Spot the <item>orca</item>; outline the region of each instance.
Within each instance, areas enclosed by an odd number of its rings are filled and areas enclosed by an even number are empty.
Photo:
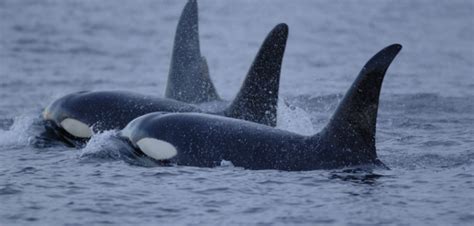
[[[251,66],[242,86],[236,97],[227,108],[214,110],[203,110],[196,104],[208,101],[221,101],[209,77],[206,61],[200,54],[197,21],[197,4],[196,0],[190,0],[185,7],[178,24],[165,98],[124,91],[99,91],[71,93],[52,102],[43,112],[43,118],[46,125],[47,131],[51,131],[72,146],[80,146],[95,133],[107,130],[122,129],[133,119],[142,115],[153,112],[206,112],[255,122],[271,126],[276,126],[276,117],[280,74],[281,66],[288,36],[288,26],[282,23],[275,26],[265,39]]]
[[[200,113],[167,113],[161,112],[148,114],[133,120],[120,132],[120,136],[133,146],[140,153],[166,165],[170,164],[203,167],[212,167],[219,166],[223,160],[230,161],[234,166],[249,169],[273,169],[291,171],[296,171],[367,166],[386,166],[377,158],[375,140],[377,115],[380,93],[384,76],[388,68],[403,46],[394,44],[385,48],[372,57],[364,66],[357,78],[343,98],[328,124],[321,132],[311,136],[304,136],[253,122]]]

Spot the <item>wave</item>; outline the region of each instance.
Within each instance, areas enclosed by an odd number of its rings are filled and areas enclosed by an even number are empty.
[[[98,162],[117,161],[117,160],[126,162],[132,165],[142,166],[147,167],[159,166],[160,163],[152,159],[142,155],[138,154],[130,144],[124,140],[119,137],[118,131],[114,130],[110,130],[97,134],[93,135],[84,148],[80,149],[80,152],[77,157],[82,162]]]
[[[36,129],[34,128],[38,123],[37,117],[33,117],[32,115],[22,115],[10,120],[6,120],[12,122],[11,126],[6,130],[0,129],[0,147],[11,148],[20,148],[29,145],[34,137]]]

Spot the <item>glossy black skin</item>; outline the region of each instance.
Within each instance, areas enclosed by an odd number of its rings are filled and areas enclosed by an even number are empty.
[[[348,155],[344,150],[337,150],[338,142],[332,139],[321,139],[325,136],[324,132],[313,136],[305,136],[255,123],[218,116],[196,113],[151,113],[132,121],[124,130],[130,130],[130,135],[129,139],[133,144],[146,137],[150,137],[165,141],[176,147],[178,155],[168,160],[173,164],[203,167],[212,167],[219,166],[222,160],[231,161],[234,166],[250,169],[274,169],[292,171],[323,169],[331,169],[343,166],[347,167],[368,164],[380,165],[382,163],[374,156],[359,155],[361,156]]]
[[[200,51],[198,21],[198,6],[196,0],[189,0],[182,11],[176,31],[170,68],[165,94],[165,98],[161,98],[128,92],[116,91],[82,92],[70,94],[57,100],[44,110],[44,117],[48,130],[58,134],[61,139],[65,139],[74,145],[84,143],[87,139],[74,137],[60,126],[60,122],[66,118],[74,119],[82,122],[93,128],[95,132],[124,128],[132,119],[151,112],[206,112],[260,123],[276,127],[276,119],[280,72],[282,62],[288,36],[288,26],[284,24],[279,24],[272,29],[263,42],[247,74],[245,81],[235,99],[229,104],[220,99],[210,78],[207,63]],[[225,108],[200,109],[195,105],[209,102],[216,103],[221,106],[225,104]]]
[[[168,142],[176,148],[177,155],[167,160],[174,164],[204,167],[212,167],[220,165],[222,160],[230,161],[236,166],[251,169],[273,169],[293,171],[365,166],[384,166],[377,156],[375,142],[376,127],[379,98],[383,80],[387,70],[402,47],[398,44],[393,44],[383,49],[373,56],[365,65],[354,82],[345,95],[326,127],[319,133],[312,136],[304,136],[251,122],[199,113],[153,113],[142,116],[134,120],[125,127],[121,134],[137,148],[137,142],[143,138],[152,138]]]
[[[43,118],[51,124],[59,128],[60,122],[66,118],[70,118],[78,120],[92,127],[95,132],[124,128],[130,121],[140,116],[148,113],[160,111],[171,112],[202,112],[199,108],[193,105],[170,99],[157,97],[122,91],[98,91],[94,92],[80,92],[67,95],[55,101],[44,110]]]
[[[76,139],[61,128],[60,122],[66,118],[76,119],[92,127],[95,132],[124,128],[131,120],[151,112],[204,112],[251,121],[271,126],[276,126],[276,118],[280,71],[282,61],[288,35],[288,25],[280,24],[273,28],[264,41],[237,96],[230,104],[223,101],[214,101],[218,106],[226,105],[221,107],[203,110],[196,105],[168,98],[162,98],[130,92],[118,91],[102,91],[73,93],[65,96],[55,101],[45,109],[43,116],[46,122],[48,129],[53,131],[61,137],[67,139],[73,144],[82,143],[88,139]],[[189,91],[196,87],[188,87]],[[73,142],[75,140],[80,142]]]

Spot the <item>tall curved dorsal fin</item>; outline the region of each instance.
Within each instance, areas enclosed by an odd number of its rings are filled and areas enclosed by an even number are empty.
[[[206,61],[201,55],[200,50],[198,20],[198,8],[196,0],[189,0],[183,10],[176,30],[171,62],[166,89],[165,97],[189,103],[199,103],[219,100],[219,97],[209,75]]]
[[[322,133],[325,138],[331,140],[334,145],[333,150],[346,150],[357,153],[359,158],[366,157],[376,159],[375,139],[377,115],[379,102],[379,98],[383,80],[386,72],[388,68],[403,46],[397,44],[393,44],[383,49],[373,56],[365,65],[362,69],[357,78],[343,98],[328,124]]]
[[[225,112],[225,116],[242,119],[271,126],[276,126],[277,106],[279,90],[279,85],[281,66],[288,36],[288,26],[283,23],[278,25],[268,34],[255,58],[244,82],[239,92],[234,100]]]

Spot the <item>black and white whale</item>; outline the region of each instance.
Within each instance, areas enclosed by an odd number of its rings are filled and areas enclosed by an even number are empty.
[[[364,165],[376,165],[383,166],[376,153],[375,139],[377,115],[380,93],[383,79],[389,66],[401,49],[401,45],[393,44],[383,49],[370,59],[363,68],[357,78],[343,98],[328,124],[320,133],[310,136],[305,136],[247,121],[200,113],[153,113],[142,116],[132,121],[121,131],[121,135],[139,151],[152,158],[161,162],[182,165],[204,167],[212,167],[220,165],[223,160],[231,161],[234,166],[252,169],[307,170],[353,167]]]
[[[180,18],[177,28],[165,98],[124,91],[102,91],[73,93],[57,99],[44,110],[43,115],[47,129],[57,134],[68,143],[75,145],[81,144],[97,132],[115,129],[123,129],[132,119],[151,112],[204,112],[200,107],[194,104],[210,101],[219,101],[220,99],[209,76],[206,61],[200,54],[197,9],[197,1],[190,0],[186,5]],[[236,98],[224,109],[218,109],[209,113],[247,120],[275,127],[281,65],[288,35],[288,26],[284,24],[279,24],[268,34],[259,51]]]

